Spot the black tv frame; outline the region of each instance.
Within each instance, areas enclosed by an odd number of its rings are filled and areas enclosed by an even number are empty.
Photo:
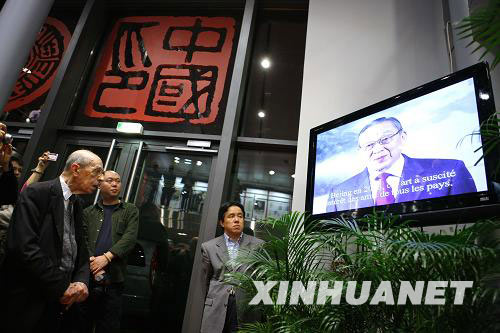
[[[394,96],[359,110],[311,129],[309,140],[309,152],[306,191],[306,211],[314,219],[329,219],[341,217],[352,218],[362,217],[375,212],[383,212],[400,217],[400,221],[412,221],[410,225],[419,226],[425,226],[475,222],[477,219],[500,215],[500,196],[498,185],[494,186],[493,177],[500,154],[497,149],[484,157],[488,191],[441,197],[430,199],[391,204],[387,206],[376,206],[344,211],[313,214],[314,184],[316,161],[316,150],[317,136],[322,133],[411,100],[470,78],[474,79],[476,102],[480,124],[486,121],[495,111],[495,107],[490,75],[487,62],[482,62]],[[490,94],[487,100],[479,98],[479,92]]]

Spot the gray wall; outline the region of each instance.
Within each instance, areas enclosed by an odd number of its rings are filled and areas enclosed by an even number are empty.
[[[309,137],[309,130],[313,127],[342,116],[437,78],[449,74],[449,65],[444,30],[442,6],[441,1],[431,0],[310,0],[303,83],[302,99],[293,202],[292,210],[304,211]]]

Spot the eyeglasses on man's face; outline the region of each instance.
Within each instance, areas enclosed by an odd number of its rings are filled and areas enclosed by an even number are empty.
[[[401,132],[402,132],[402,129],[399,130],[393,134],[387,135],[375,141],[365,145],[361,146],[360,147],[361,150],[366,151],[370,151],[374,148],[377,143],[380,145],[386,145],[392,142],[396,136],[397,135]]]

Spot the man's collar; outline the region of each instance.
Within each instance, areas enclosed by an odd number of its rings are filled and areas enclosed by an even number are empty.
[[[232,240],[224,231],[224,238],[227,244],[228,241],[234,242],[234,240]],[[240,235],[240,236],[237,241],[239,243],[241,243],[243,236],[243,231]]]
[[[404,162],[405,160],[403,154],[401,154],[397,161],[389,168],[382,173],[386,173],[392,175],[390,176],[395,176],[400,178],[402,175],[403,170],[404,166]],[[370,178],[372,180],[373,180],[381,174],[380,172],[374,173],[369,172]]]
[[[64,200],[69,200],[69,199],[73,194],[69,187],[65,181],[61,174],[59,177],[63,194]]]
[[[102,198],[100,198],[95,205],[101,209],[101,210],[104,209],[104,206]],[[118,208],[122,208],[124,203],[122,202],[124,201],[120,198],[118,199],[120,200],[117,207]]]

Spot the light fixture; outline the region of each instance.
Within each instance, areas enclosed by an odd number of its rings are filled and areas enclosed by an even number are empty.
[[[269,58],[266,57],[261,60],[261,66],[265,69],[266,69],[270,68],[271,64],[271,62]]]
[[[187,234],[185,233],[180,232],[176,234],[180,235],[178,236],[187,236]]]
[[[31,71],[27,68],[25,67],[21,70],[24,72],[28,74],[31,74]]]
[[[180,163],[180,161],[178,160],[174,160],[175,163]]]
[[[196,164],[197,166],[201,166],[202,165],[202,161],[197,161]]]
[[[188,162],[192,162],[192,160],[190,159],[185,159],[187,158],[183,159]]]
[[[188,161],[184,161],[184,164],[189,165],[193,164],[192,163]]]
[[[275,173],[275,171],[274,170],[270,170],[269,173],[270,175],[274,175]]]
[[[264,118],[265,116],[265,112],[263,111],[259,111],[258,114],[257,114],[259,118]]]
[[[291,177],[294,178],[295,178],[295,174],[292,174]]]
[[[119,132],[133,134],[143,134],[143,128],[142,124],[138,123],[130,122],[118,122],[117,125],[116,130]]]
[[[479,94],[479,98],[483,100],[488,100],[490,97],[491,96],[487,93],[481,92]]]

